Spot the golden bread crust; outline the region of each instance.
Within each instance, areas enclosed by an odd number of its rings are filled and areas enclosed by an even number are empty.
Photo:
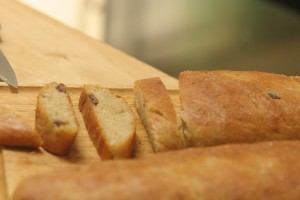
[[[222,145],[214,147],[188,149],[157,154],[142,160],[131,160],[109,161],[90,166],[81,166],[63,169],[50,173],[31,177],[20,184],[14,194],[14,200],[27,199],[58,199],[87,199],[116,199],[143,199],[147,200],[158,199],[170,200],[177,199],[195,200],[202,199],[218,199],[227,200],[238,199],[242,200],[265,199],[279,200],[283,199],[296,200],[300,199],[299,189],[300,185],[300,162],[298,158],[300,151],[300,141],[275,141],[250,144],[242,144]]]
[[[188,142],[189,146],[203,146],[242,142],[252,142],[268,140],[300,139],[300,78],[261,72],[233,71],[187,71],[181,73],[179,78],[180,92],[180,97],[182,109],[181,117],[184,125],[184,132]]]

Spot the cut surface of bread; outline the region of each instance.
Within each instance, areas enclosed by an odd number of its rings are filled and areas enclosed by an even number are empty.
[[[89,135],[101,159],[109,159],[128,158],[132,156],[133,147],[135,135],[135,118],[129,106],[123,98],[114,94],[107,89],[96,86],[85,86],[81,94],[79,102],[79,109],[82,114]]]
[[[42,147],[53,154],[62,155],[66,154],[71,147],[74,141],[79,130],[79,126],[75,116],[70,97],[68,93],[65,85],[61,83],[50,83],[43,87],[40,91],[37,98],[36,121],[35,125],[37,130],[41,135],[44,142]]]
[[[122,200],[126,199],[135,200],[141,199],[146,200],[160,199],[167,200],[181,199],[190,200],[208,199],[239,200],[269,199],[276,200],[286,199],[291,200],[300,200],[300,194],[299,190],[300,184],[300,162],[299,158],[300,146],[300,141],[276,141],[251,144],[234,144],[203,148],[193,148],[156,154],[146,159],[111,161],[103,162],[98,165],[70,167],[49,173],[30,177],[19,185],[14,194],[14,200],[29,199],[33,200],[38,199],[54,199],[58,200],[81,199]]]
[[[40,136],[24,119],[17,115],[12,111],[4,107],[0,107],[0,145],[16,147],[24,147],[37,148],[41,146],[42,144],[42,140]]]
[[[249,142],[253,142],[269,140],[279,140],[300,139],[300,77],[291,77],[269,73],[249,71],[187,71],[181,73],[179,79],[180,91],[180,97],[182,109],[181,117],[184,123],[184,131],[189,146],[200,146],[215,145],[227,143]]]
[[[138,112],[144,124],[155,152],[167,151],[168,150],[180,149],[184,147],[184,139],[182,129],[180,125],[177,121],[176,113],[172,103],[171,99],[165,86],[159,78],[150,78],[136,81],[134,85],[134,92],[135,104]]]

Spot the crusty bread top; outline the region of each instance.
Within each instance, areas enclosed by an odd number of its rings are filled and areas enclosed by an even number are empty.
[[[110,161],[95,165],[69,168],[29,178],[22,183],[15,192],[13,200],[26,199],[87,199],[143,199],[147,200],[158,199],[181,199],[194,200],[203,199],[242,200],[265,199],[279,200],[283,199],[296,200],[300,199],[299,189],[300,185],[300,161],[298,157],[300,150],[300,141],[278,141],[264,143],[224,145],[205,148],[194,148],[157,154],[142,160]]]
[[[192,136],[198,134],[202,141],[189,141],[195,145],[212,145],[227,142],[250,142],[268,139],[300,139],[300,78],[261,72],[243,71],[187,71],[181,73],[179,78],[180,90],[180,97],[182,108],[182,118],[184,122],[186,133]]]

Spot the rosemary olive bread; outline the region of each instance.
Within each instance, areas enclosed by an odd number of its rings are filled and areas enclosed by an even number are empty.
[[[36,130],[40,133],[43,140],[43,148],[50,152],[54,154],[62,155],[66,154],[72,145],[79,129],[79,126],[75,116],[70,97],[68,93],[65,85],[61,83],[60,84],[52,82],[43,87],[40,91],[37,98],[36,120],[35,127],[36,125]]]
[[[120,96],[114,94],[107,89],[104,89],[98,86],[85,86],[81,94],[79,102],[79,109],[82,114],[89,135],[101,159],[110,159],[127,158],[132,156],[133,147],[135,135],[135,118],[133,113],[124,99]]]

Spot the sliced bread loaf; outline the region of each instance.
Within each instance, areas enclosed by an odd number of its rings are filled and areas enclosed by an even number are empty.
[[[180,149],[184,147],[184,139],[182,129],[177,120],[176,113],[174,108],[170,97],[166,88],[162,82],[159,78],[151,78],[139,80],[135,82],[134,91],[135,104],[138,112],[144,124],[155,152],[157,152],[175,149]]]
[[[53,154],[62,155],[66,154],[72,145],[75,138],[79,130],[79,126],[75,116],[70,97],[68,93],[64,84],[60,83],[50,83],[42,88],[38,95],[37,101],[36,118],[36,129],[41,135],[44,142],[43,147],[45,149]]]
[[[85,86],[81,94],[79,102],[79,108],[82,114],[89,135],[101,159],[109,159],[126,158],[131,157],[133,149],[135,134],[135,118],[129,106],[123,98],[114,94],[108,90],[97,86]]]

